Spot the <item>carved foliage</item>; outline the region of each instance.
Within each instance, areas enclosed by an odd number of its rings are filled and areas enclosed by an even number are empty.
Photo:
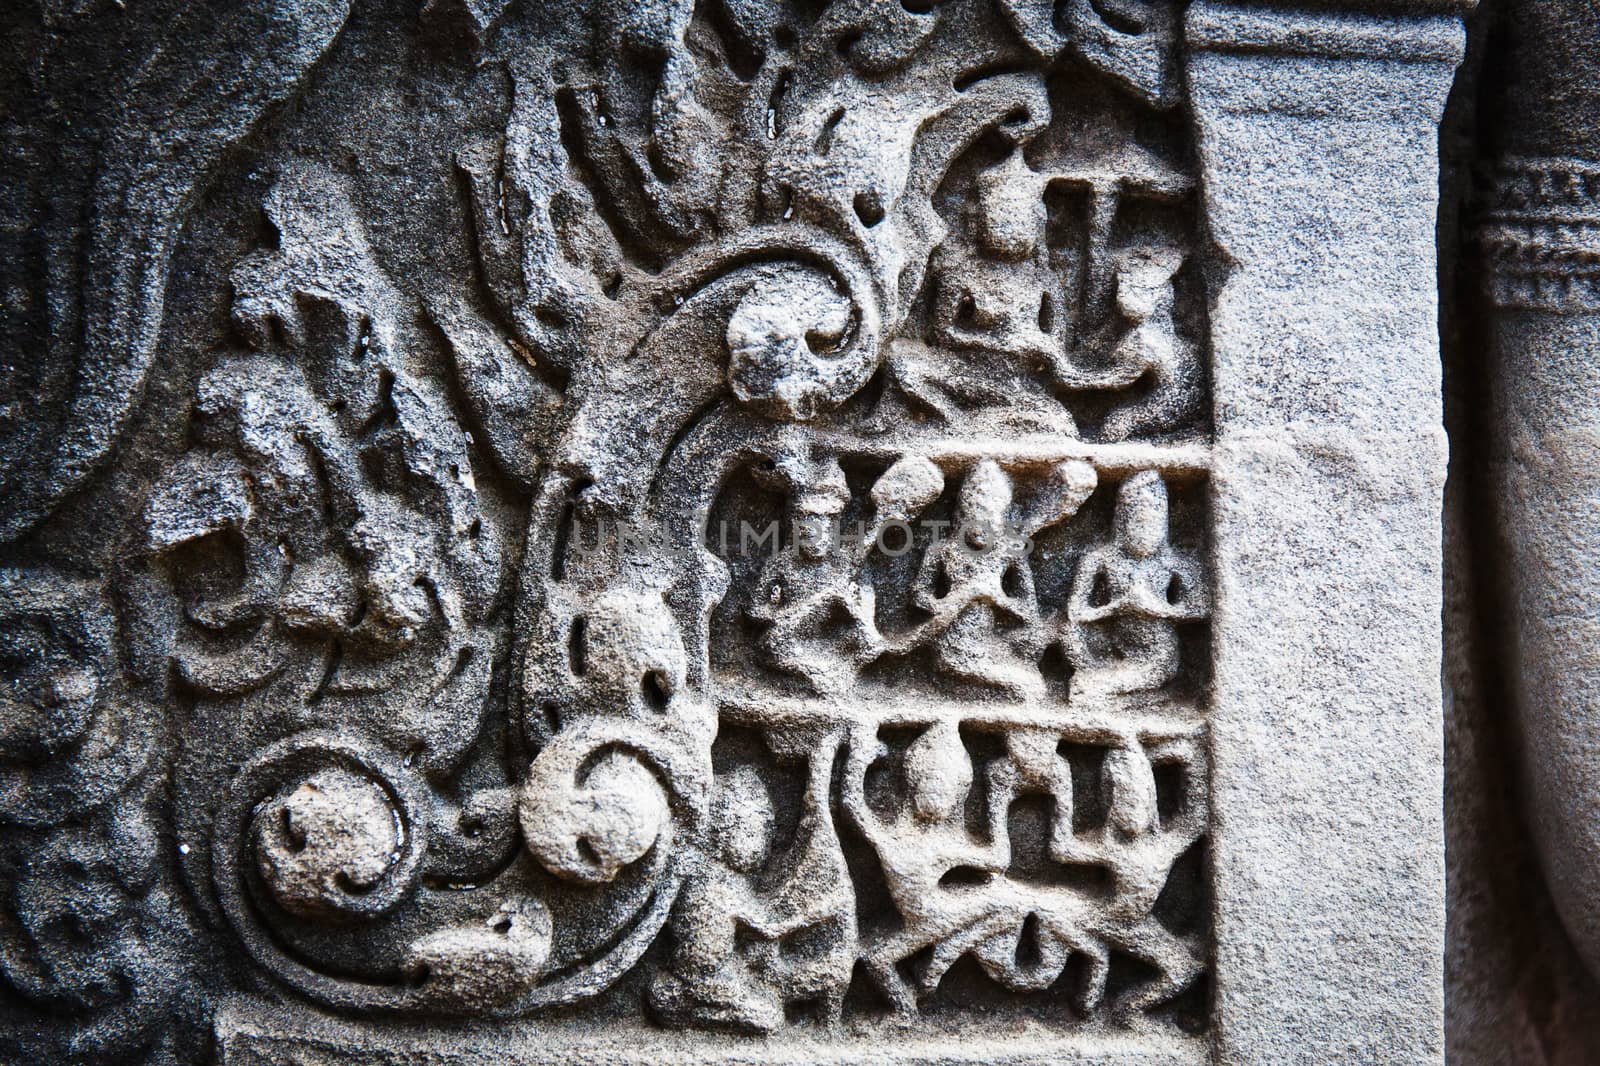
[[[506,4],[427,4],[425,17],[463,28],[509,87],[503,135],[466,134],[455,152],[477,276],[419,291],[379,260],[345,177],[281,153],[266,204],[269,244],[232,267],[234,342],[215,352],[196,383],[189,441],[138,512],[138,562],[128,568],[135,664],[185,712],[173,823],[194,897],[280,986],[337,1010],[518,1016],[601,997],[667,1025],[760,1034],[794,1024],[939,1027],[978,1014],[1039,1018],[1051,1033],[1204,1026],[1206,511],[1205,331],[1195,200],[1174,102],[1169,6],[990,4],[607,2],[595,5],[586,43],[559,63],[527,44]],[[37,731],[42,758],[86,729],[71,676]],[[509,507],[485,459],[527,507],[516,589]],[[136,871],[105,874],[136,895]]]
[[[430,763],[453,761],[473,738],[498,639],[485,625],[497,605],[503,573],[497,530],[481,514],[466,436],[439,391],[408,369],[403,353],[410,338],[398,296],[371,260],[358,224],[331,180],[299,167],[281,178],[266,207],[279,232],[280,249],[248,259],[235,270],[235,319],[257,350],[224,355],[199,383],[193,415],[197,446],[156,486],[144,511],[145,539],[153,558],[151,581],[175,624],[172,658],[185,685],[210,697],[248,697],[258,714],[287,726],[304,725],[314,704],[320,725],[341,722],[339,709],[386,693],[386,715],[359,719],[402,749],[421,748]]]
[[[161,782],[144,773],[159,735],[159,713],[125,684],[110,610],[98,586],[48,568],[0,570],[0,657],[7,680],[0,701],[0,933],[0,980],[33,1006],[62,1015],[69,1022],[59,1032],[30,1025],[0,1032],[0,1049],[19,1058],[72,1057],[73,1061],[129,1060],[143,1050],[164,1055],[185,1054],[187,1033],[167,1020],[176,1013],[188,969],[178,946],[187,931],[160,865],[155,802]]]

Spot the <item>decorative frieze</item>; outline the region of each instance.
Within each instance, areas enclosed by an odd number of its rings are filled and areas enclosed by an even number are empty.
[[[1305,15],[1162,0],[807,0],[552,4],[430,0],[423,5],[288,3],[261,17],[296,48],[211,119],[184,109],[212,87],[167,69],[167,34],[137,92],[147,135],[93,220],[138,231],[85,252],[85,271],[126,303],[83,351],[84,383],[46,382],[92,407],[11,523],[39,533],[0,576],[15,722],[0,723],[0,821],[19,835],[0,849],[0,968],[19,1008],[52,1017],[5,1047],[113,1060],[264,1062],[404,1061],[411,1053],[518,1061],[1282,1062],[1291,1031],[1349,1048],[1393,1038],[1410,1061],[1434,1061],[1433,963],[1437,692],[1413,676],[1436,656],[1437,353],[1416,325],[1433,264],[1421,209],[1381,217],[1354,189],[1373,156],[1418,188],[1432,182],[1433,109],[1460,45],[1454,19]],[[1306,966],[1304,915],[1342,946],[1362,922],[1393,949],[1376,1007],[1354,959]],[[1381,781],[1398,848],[1355,815],[1351,781]],[[197,44],[199,69],[230,70],[254,15]],[[73,505],[84,541],[38,520],[102,461],[107,474]],[[1365,276],[1370,234],[1399,234]],[[1329,987],[1272,999],[1261,988],[1318,981]],[[1370,749],[1352,717],[1369,713],[1385,733]]]

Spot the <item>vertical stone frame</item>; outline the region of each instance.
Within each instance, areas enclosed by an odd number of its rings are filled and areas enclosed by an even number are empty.
[[[1591,971],[1600,957],[1593,893],[1587,888],[1600,857],[1600,840],[1587,808],[1569,798],[1591,792],[1596,776],[1591,714],[1595,668],[1589,554],[1595,538],[1596,463],[1594,355],[1600,311],[1595,264],[1599,238],[1600,168],[1588,160],[1559,156],[1515,156],[1499,160],[1488,188],[1479,232],[1483,291],[1490,303],[1492,394],[1497,430],[1492,455],[1498,521],[1508,549],[1504,573],[1510,601],[1523,777],[1532,814],[1529,827],[1565,928]]]
[[[1445,465],[1436,300],[1437,127],[1464,38],[1455,16],[1383,17],[1198,3],[1188,11],[1189,87],[1197,126],[1208,226],[1228,273],[1213,306],[1217,603],[1213,728],[1218,1062],[1235,1063],[1439,1061],[1442,1056],[1443,865],[1440,657],[1441,503]]]
[[[1596,354],[1600,341],[1600,141],[1593,119],[1597,87],[1593,71],[1600,26],[1581,4],[1511,4],[1497,13],[1495,75],[1485,77],[1485,111],[1495,119],[1481,152],[1471,294],[1483,300],[1484,352],[1492,438],[1484,452],[1503,554],[1490,567],[1505,607],[1500,626],[1519,738],[1517,799],[1563,930],[1590,975],[1600,972],[1600,906],[1590,888],[1600,868],[1600,834],[1590,801],[1597,780],[1595,716],[1595,580],[1592,562],[1597,533]]]

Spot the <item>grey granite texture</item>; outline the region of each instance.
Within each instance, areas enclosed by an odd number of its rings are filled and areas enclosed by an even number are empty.
[[[1290,20],[1273,14],[1215,14],[1203,5],[1189,8],[1191,36],[1217,49],[1191,58],[1191,84],[1207,175],[1209,228],[1230,269],[1212,314],[1219,457],[1216,466],[1218,600],[1213,758],[1217,808],[1218,988],[1219,1051],[1223,1062],[1383,1061],[1400,1047],[1412,1062],[1441,1055],[1442,854],[1439,841],[1438,630],[1416,620],[1437,618],[1441,577],[1438,513],[1444,463],[1436,347],[1433,227],[1437,192],[1436,127],[1462,43],[1460,24],[1445,18],[1410,21],[1377,35],[1365,21],[1341,15],[1293,19],[1296,57],[1254,50],[1289,33]]]
[[[1583,1062],[1588,807],[1541,783],[1571,767],[1585,642],[1537,625],[1589,546],[1558,535],[1589,466],[1532,469],[1571,497],[1455,478],[1447,524],[1439,257],[1441,121],[1467,38],[1458,5],[1432,0],[1313,5],[1111,0],[30,0],[0,11],[0,702],[0,1060],[97,1063],[1432,1063],[1541,1048],[1551,1062]],[[1519,412],[1570,413],[1587,395],[1586,316],[1492,319],[1517,386],[1481,413],[1485,442]],[[1509,263],[1492,298],[1510,307],[1542,249],[1497,200],[1469,223]],[[1563,131],[1586,104],[1561,76],[1582,58],[1553,51],[1541,77],[1494,99],[1547,91]],[[1520,608],[1518,676],[1493,674],[1500,635],[1482,622],[1502,583]],[[1514,881],[1526,783],[1554,905]],[[1490,144],[1473,130],[1459,159],[1518,159],[1577,151],[1555,141]],[[1500,530],[1525,562],[1505,581],[1485,561]],[[1502,526],[1468,516],[1481,492],[1512,502]],[[1572,1007],[1555,1028],[1536,1017],[1543,986]]]

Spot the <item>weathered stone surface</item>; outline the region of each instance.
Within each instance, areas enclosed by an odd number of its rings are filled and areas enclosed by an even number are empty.
[[[1370,22],[1347,16],[1307,19],[1190,7],[1191,36],[1216,44],[1190,67],[1203,159],[1217,161],[1207,200],[1213,237],[1231,265],[1213,316],[1213,377],[1217,394],[1217,614],[1213,757],[1219,825],[1214,864],[1218,899],[1218,970],[1217,1010],[1222,1054],[1232,1061],[1384,1061],[1400,1047],[1418,1060],[1441,1055],[1442,856],[1439,849],[1438,632],[1407,619],[1437,618],[1441,577],[1439,515],[1443,453],[1431,261],[1435,192],[1434,132],[1461,44],[1461,29],[1450,19],[1416,20],[1379,34]],[[1288,35],[1303,59],[1254,52]],[[1263,195],[1266,188],[1326,191],[1317,197]]]
[[[1444,458],[1435,245],[1441,112],[1464,44],[1458,13],[1442,4],[1318,9],[1172,0],[562,0],[250,0],[209,16],[179,0],[26,4],[6,79],[7,389],[0,415],[0,614],[9,689],[0,726],[0,1048],[12,1059],[100,1062],[812,1062],[1419,1063],[1443,1059],[1444,880],[1440,669]]]
[[[1593,514],[1593,369],[1597,357],[1595,268],[1600,136],[1594,109],[1600,27],[1585,4],[1517,0],[1483,12],[1477,68],[1458,109],[1475,120],[1476,142],[1461,155],[1474,161],[1479,176],[1463,214],[1453,358],[1460,370],[1455,497],[1462,540],[1459,571],[1451,677],[1452,747],[1451,1057],[1464,1062],[1588,1063],[1600,1054],[1600,1018],[1594,1010],[1597,951],[1592,884],[1596,866],[1595,809],[1584,781],[1594,776],[1593,646],[1580,635],[1592,626]]]

